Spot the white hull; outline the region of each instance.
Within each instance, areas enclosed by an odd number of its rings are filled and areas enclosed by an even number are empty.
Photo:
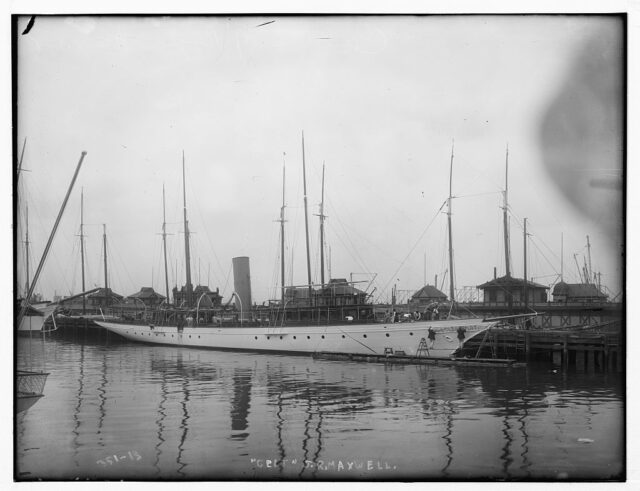
[[[42,332],[44,324],[48,317],[52,315],[57,305],[50,305],[37,308],[32,306],[33,309],[38,311],[40,315],[24,315],[20,321],[18,328],[18,334],[27,334],[35,332]]]
[[[449,358],[458,347],[457,330],[460,325],[466,329],[466,339],[497,324],[496,322],[484,322],[478,319],[462,319],[458,320],[428,321],[391,324],[347,324],[326,326],[280,327],[184,327],[180,333],[176,326],[157,326],[110,322],[95,320],[96,324],[129,340],[150,343],[191,347],[239,350],[308,353],[324,352],[348,354],[380,355],[393,354],[417,355],[421,340],[428,342],[428,328],[431,327],[436,333],[434,347],[420,354],[431,357]]]

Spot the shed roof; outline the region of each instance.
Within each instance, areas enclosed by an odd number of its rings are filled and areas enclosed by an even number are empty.
[[[366,293],[361,290],[354,287],[348,283],[346,279],[331,279],[326,287],[320,290],[321,295],[363,295]]]
[[[481,289],[492,288],[499,288],[503,289],[520,288],[524,286],[525,280],[519,278],[515,278],[511,276],[505,276],[496,278],[477,287]],[[526,281],[527,287],[532,288],[548,289],[549,287],[530,281]]]
[[[413,294],[412,299],[425,298],[447,298],[446,294],[439,290],[434,286],[430,285],[426,285]]]
[[[607,298],[607,295],[598,290],[595,284],[569,284],[564,282],[560,282],[553,288],[553,295],[567,295],[568,297],[579,298]]]
[[[147,299],[154,298],[163,299],[166,297],[156,292],[152,287],[142,287],[140,291],[128,296],[128,298],[132,298]]]
[[[123,296],[118,294],[114,292],[109,288],[100,288],[100,289],[93,293],[89,295],[87,295],[91,298],[114,298],[119,300],[120,299],[124,298]]]

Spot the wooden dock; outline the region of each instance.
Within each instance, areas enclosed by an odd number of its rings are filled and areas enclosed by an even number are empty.
[[[526,362],[535,361],[546,361],[565,369],[572,368],[578,371],[590,370],[622,372],[625,357],[622,328],[613,328],[600,330],[596,329],[554,330],[529,330],[510,328],[497,328],[488,330],[468,340],[459,356],[475,358],[508,358]]]
[[[526,363],[518,361],[514,359],[488,358],[465,357],[463,358],[440,358],[424,356],[392,355],[377,355],[373,354],[369,355],[351,354],[324,352],[313,353],[313,357],[319,359],[364,362],[373,363],[396,364],[436,365],[490,366],[509,367],[518,368],[525,367]]]

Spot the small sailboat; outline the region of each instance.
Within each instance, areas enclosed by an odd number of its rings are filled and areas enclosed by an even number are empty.
[[[49,373],[41,371],[18,370],[16,380],[16,413],[20,413],[32,407],[38,400],[44,396],[43,391]]]

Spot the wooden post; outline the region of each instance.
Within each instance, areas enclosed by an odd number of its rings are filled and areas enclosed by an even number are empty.
[[[492,351],[492,358],[497,358],[498,349],[499,345],[498,340],[498,336],[497,331],[496,333],[492,333],[492,340],[493,344]]]
[[[584,371],[585,365],[585,352],[582,348],[578,348],[576,351],[576,370],[582,372]]]
[[[593,372],[595,368],[595,351],[591,349],[587,351],[587,369],[589,372]]]
[[[567,369],[569,361],[568,340],[568,335],[564,335],[563,346],[563,366],[565,370]]]
[[[525,336],[525,357],[527,362],[529,362],[531,357],[530,338],[530,333],[526,331]]]
[[[561,365],[562,361],[562,352],[559,348],[559,345],[554,345],[554,347],[552,353],[552,361],[554,365]]]

